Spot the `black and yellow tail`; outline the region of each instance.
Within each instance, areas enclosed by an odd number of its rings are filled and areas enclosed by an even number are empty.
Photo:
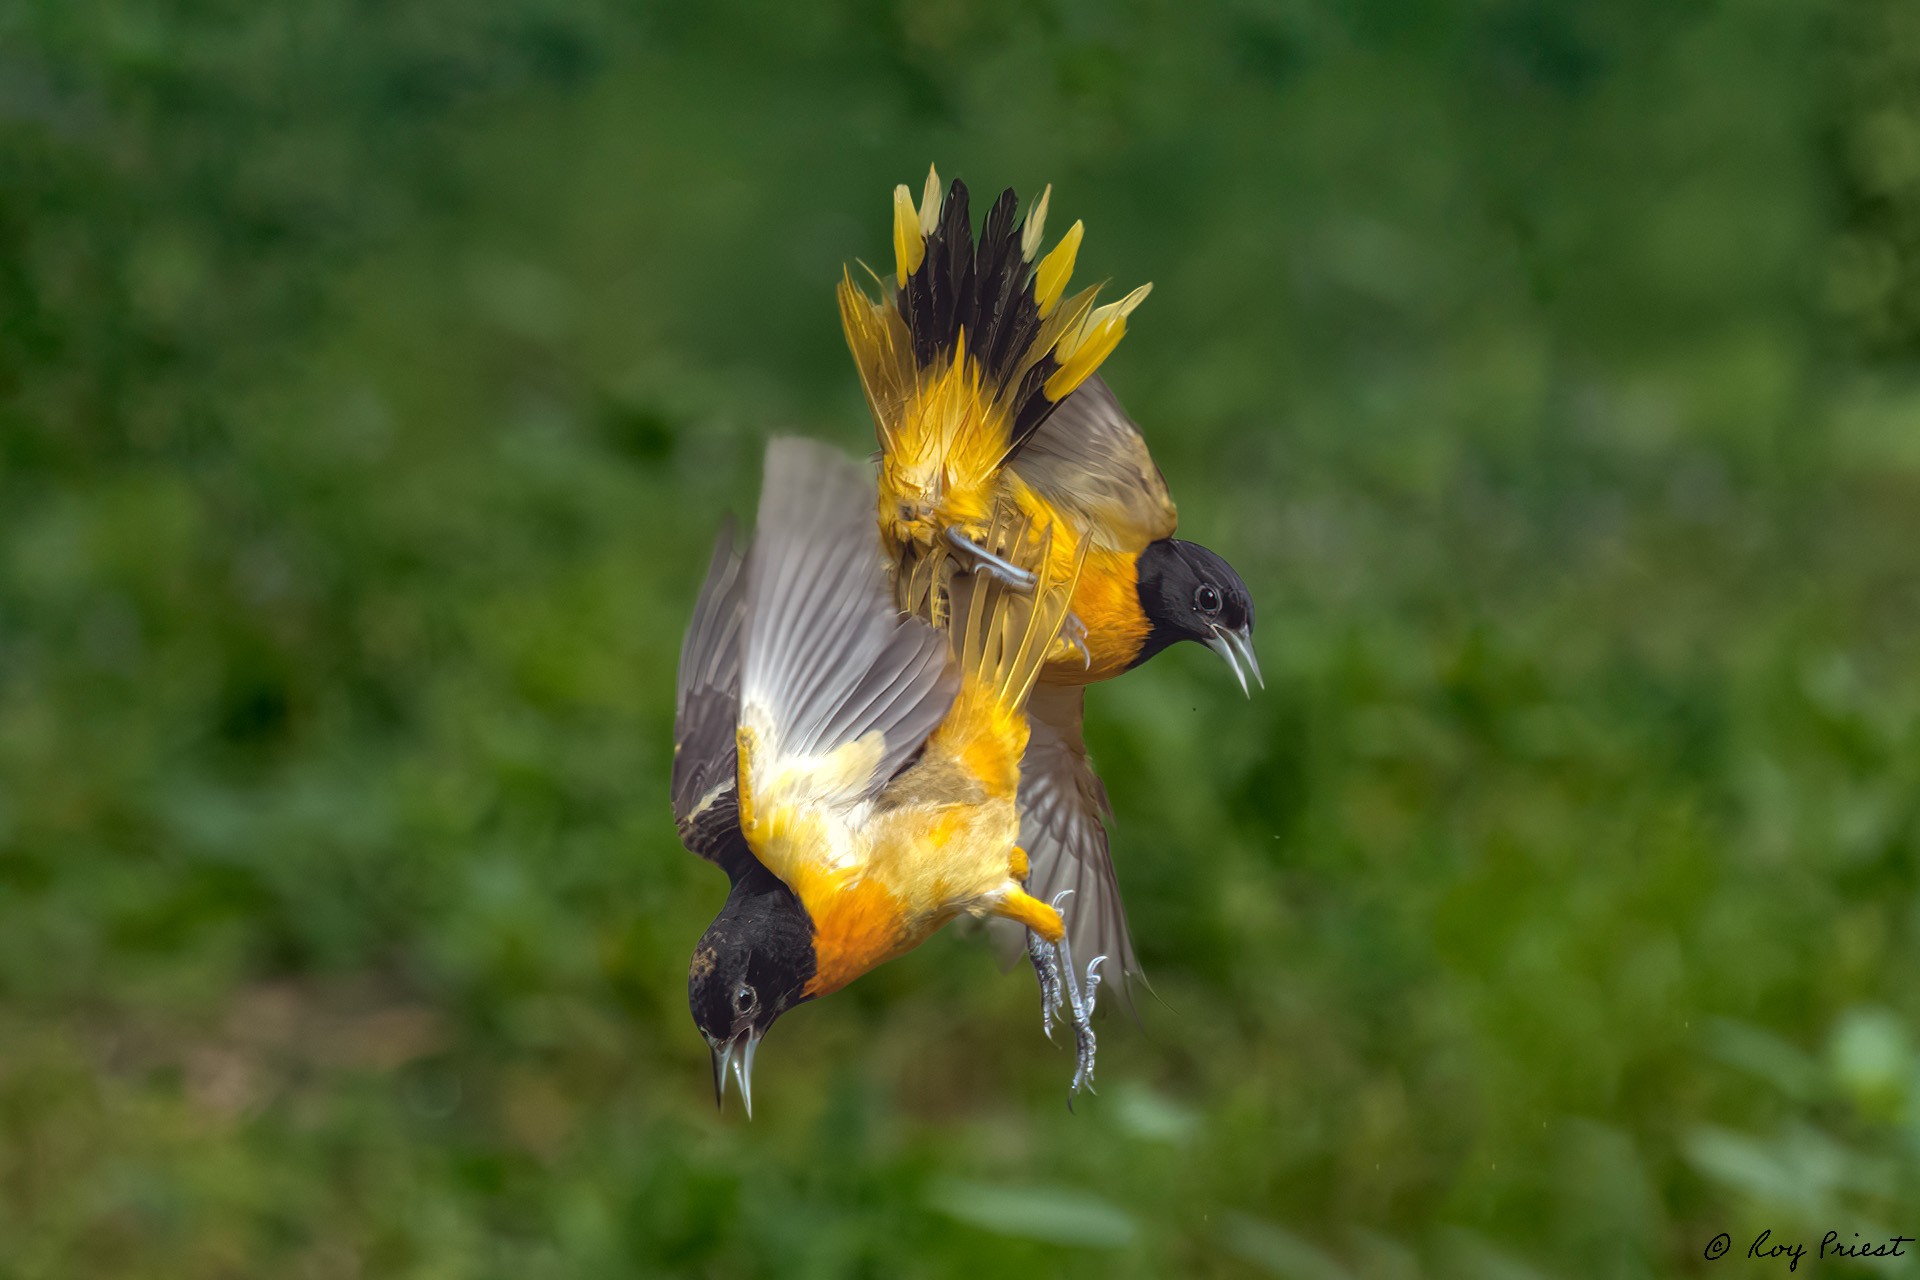
[[[925,525],[982,526],[991,512],[991,490],[999,468],[1069,394],[1095,372],[1125,334],[1128,317],[1151,290],[1145,284],[1114,303],[1095,306],[1100,285],[1064,296],[1085,229],[1078,221],[1045,257],[1039,255],[1051,188],[1018,219],[1016,193],[1005,190],[988,211],[977,242],[971,228],[968,188],[957,179],[942,199],[938,173],[932,170],[918,207],[904,184],[895,191],[893,229],[895,268],[891,282],[874,277],[881,295],[877,300],[858,287],[848,271],[838,289],[842,321],[876,424],[882,454],[880,511],[894,538],[927,542]]]

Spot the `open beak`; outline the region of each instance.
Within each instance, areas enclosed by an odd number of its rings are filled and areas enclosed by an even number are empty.
[[[1244,693],[1250,696],[1248,673],[1264,690],[1264,682],[1253,646],[1250,629],[1230,629],[1217,623],[1212,626],[1213,636],[1204,642],[1225,660],[1236,676]]]
[[[731,1039],[724,1042],[709,1036],[713,1068],[716,1105],[723,1107],[728,1070],[730,1066],[739,1090],[748,1120],[752,1118],[751,1080],[754,1059],[760,1037],[749,1028],[738,1033]]]

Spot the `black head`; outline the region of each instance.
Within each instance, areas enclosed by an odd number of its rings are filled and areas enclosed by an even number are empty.
[[[727,1068],[731,1065],[750,1118],[751,1114],[751,1069],[758,1042],[779,1015],[808,998],[803,991],[815,972],[812,922],[801,903],[782,882],[757,864],[735,883],[727,901],[696,946],[689,971],[689,1001],[694,1021],[712,1048],[717,1102],[723,1098]]]
[[[1240,577],[1222,557],[1198,544],[1167,538],[1149,545],[1138,559],[1138,596],[1152,629],[1135,665],[1181,639],[1205,644],[1223,656],[1246,691],[1248,673],[1264,685],[1252,644],[1254,609],[1249,592]]]

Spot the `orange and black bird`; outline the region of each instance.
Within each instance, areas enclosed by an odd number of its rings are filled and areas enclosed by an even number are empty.
[[[785,1009],[832,991],[918,944],[959,914],[1003,918],[1031,931],[1044,973],[1070,997],[1080,1049],[1075,1088],[1092,1076],[1095,966],[1081,985],[1059,911],[1025,892],[1029,863],[1018,845],[1020,761],[1028,746],[1026,703],[1068,613],[1080,560],[1053,557],[1051,537],[1029,538],[1008,507],[981,528],[981,543],[1024,577],[1022,590],[929,557],[921,589],[942,594],[945,631],[899,607],[872,513],[872,480],[859,466],[809,442],[783,438],[770,444],[754,541],[742,564],[723,533],[685,641],[680,670],[672,801],[684,841],[731,876],[730,897],[695,949],[689,973],[689,1006],[713,1053],[717,1092],[730,1066],[750,1107],[751,1067],[758,1040]]]
[[[1071,548],[1085,555],[1062,640],[1052,650],[1030,705],[1031,741],[1022,771],[1022,838],[1034,868],[1028,889],[1049,902],[1066,889],[1076,893],[1068,918],[1076,949],[1114,958],[1125,980],[1139,975],[1109,854],[1104,789],[1090,762],[1081,734],[1085,684],[1116,677],[1181,639],[1205,643],[1229,663],[1244,690],[1261,676],[1252,643],[1254,609],[1247,587],[1228,563],[1208,548],[1174,538],[1178,512],[1141,433],[1097,374],[1151,286],[1140,286],[1113,303],[1096,305],[1099,286],[1066,294],[1085,228],[1077,221],[1051,251],[1040,254],[1051,187],[1018,219],[1016,192],[1006,189],[987,212],[976,242],[965,184],[956,180],[944,194],[932,170],[918,207],[904,184],[894,196],[894,270],[873,298],[844,273],[838,292],[843,326],[878,430],[878,526],[897,580],[915,583],[928,556],[950,553],[1020,589],[1031,577],[982,542],[996,504],[1011,504],[1036,539],[1050,538],[1056,578]]]
[[[811,997],[807,987],[814,975],[811,924],[793,892],[755,858],[739,826],[736,737],[739,696],[739,636],[744,584],[741,557],[734,551],[730,522],[720,535],[682,647],[678,679],[671,801],[681,840],[688,849],[722,868],[732,883],[727,901],[700,941],[689,974],[689,996],[695,1020],[714,1048],[715,1100],[723,1096],[727,1067],[733,1065],[750,1116],[752,1059],[759,1038],[781,1012]]]

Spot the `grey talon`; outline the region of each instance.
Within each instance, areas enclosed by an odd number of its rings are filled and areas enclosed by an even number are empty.
[[[1051,1042],[1054,1016],[1062,1003],[1059,974],[1051,947],[1037,934],[1029,929],[1027,936],[1029,958],[1035,970],[1040,989],[1043,1021],[1043,1033]]]
[[[1064,935],[1054,948],[1058,957],[1062,982],[1065,988],[1076,1038],[1076,1068],[1069,1093],[1076,1093],[1083,1088],[1091,1089],[1097,1049],[1097,1038],[1091,1024],[1099,980],[1099,967],[1105,957],[1097,957],[1089,964],[1083,981],[1073,962],[1070,940]]]
[[[1091,669],[1092,656],[1087,640],[1087,628],[1077,615],[1069,614],[1063,625],[1061,634],[1073,652],[1081,657],[1084,669]]]
[[[1065,1005],[1065,1020],[1072,1022],[1075,1035],[1076,1065],[1070,1088],[1069,1109],[1074,1095],[1086,1088],[1091,1093],[1098,1041],[1090,1022],[1095,1009],[1105,955],[1093,957],[1082,975],[1075,967],[1069,937],[1064,934],[1057,943],[1048,943],[1030,929],[1027,940],[1029,957],[1041,986],[1043,1027],[1050,1040],[1054,1014]],[[1056,894],[1051,905],[1057,912],[1074,891],[1070,887]]]

